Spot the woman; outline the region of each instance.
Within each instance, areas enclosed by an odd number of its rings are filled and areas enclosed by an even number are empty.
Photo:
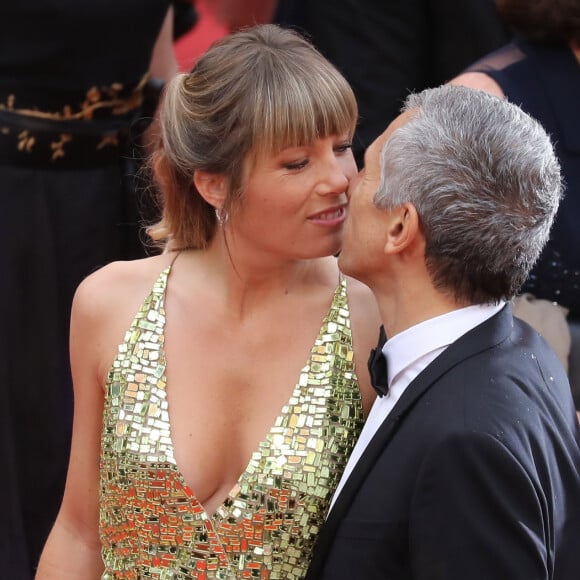
[[[355,98],[346,80],[299,35],[267,24],[222,38],[198,61],[191,73],[178,76],[167,85],[160,114],[161,140],[151,164],[163,194],[163,219],[149,231],[153,239],[165,242],[165,253],[147,259],[108,265],[85,280],[75,296],[71,334],[72,362],[76,396],[73,447],[64,501],[41,561],[38,578],[172,578],[301,578],[307,570],[310,553],[334,490],[373,396],[364,365],[378,328],[378,313],[369,289],[340,275],[334,256],[339,250],[347,203],[346,189],[356,170],[351,145],[357,114]]]

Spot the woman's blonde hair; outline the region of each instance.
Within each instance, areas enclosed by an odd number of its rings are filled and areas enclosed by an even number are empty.
[[[347,81],[307,40],[295,32],[275,25],[259,25],[229,35],[216,42],[199,60],[189,74],[179,74],[166,85],[160,109],[161,140],[152,157],[152,165],[162,191],[162,220],[147,229],[150,237],[157,242],[164,242],[167,249],[204,248],[212,237],[216,228],[215,209],[200,196],[193,182],[193,173],[198,170],[224,175],[230,184],[224,210],[229,211],[242,194],[244,165],[265,154],[276,153],[287,147],[312,143],[316,139],[346,133],[353,136],[358,113],[355,97]]]

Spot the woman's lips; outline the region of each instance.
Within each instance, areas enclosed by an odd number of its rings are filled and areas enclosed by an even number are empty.
[[[318,213],[309,216],[308,220],[317,224],[333,226],[342,224],[346,217],[346,207],[344,206],[328,209]]]

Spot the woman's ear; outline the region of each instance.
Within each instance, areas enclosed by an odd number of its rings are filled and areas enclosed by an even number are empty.
[[[194,185],[201,196],[205,201],[218,210],[223,207],[227,196],[228,188],[228,180],[223,174],[211,173],[205,171],[195,170],[193,177]]]
[[[420,232],[420,220],[416,209],[414,205],[410,203],[406,203],[393,209],[390,212],[386,241],[384,251],[391,254],[400,253],[417,243]]]

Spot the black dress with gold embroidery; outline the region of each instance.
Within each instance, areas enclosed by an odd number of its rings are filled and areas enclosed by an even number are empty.
[[[74,290],[84,276],[108,262],[137,255],[128,249],[131,200],[125,147],[129,127],[141,114],[142,89],[155,41],[168,8],[169,0],[9,0],[0,2],[0,241],[4,261],[0,291],[2,331],[0,342],[0,451],[4,464],[3,489],[3,512],[0,522],[0,577],[15,580],[29,580],[60,503],[68,459],[72,406],[68,352],[69,312]]]

